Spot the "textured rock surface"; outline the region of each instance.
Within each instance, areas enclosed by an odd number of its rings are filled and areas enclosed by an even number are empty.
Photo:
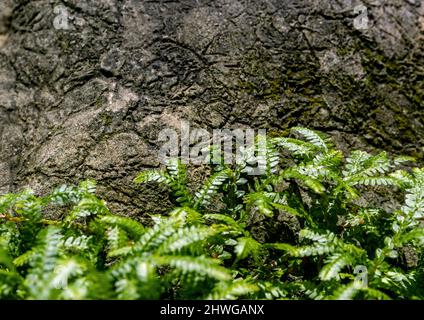
[[[423,158],[424,128],[424,3],[420,0],[365,0],[361,2],[352,0],[216,0],[147,1],[125,0],[0,0],[0,193],[14,191],[29,186],[41,193],[63,182],[71,183],[86,178],[96,178],[100,184],[100,191],[118,211],[128,214],[153,210],[166,203],[166,199],[135,186],[131,181],[142,168],[157,166],[157,133],[162,127],[177,127],[180,119],[185,119],[202,128],[231,128],[248,126],[278,132],[294,125],[303,125],[329,132],[342,148],[359,147],[373,150],[379,148]]]

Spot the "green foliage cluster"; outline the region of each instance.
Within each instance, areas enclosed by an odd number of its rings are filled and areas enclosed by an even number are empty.
[[[95,196],[95,182],[86,181],[75,187],[62,186],[45,197],[37,197],[30,191],[0,196],[0,297],[4,299],[235,299],[239,298],[264,299],[424,299],[424,169],[398,169],[404,162],[413,160],[407,157],[390,158],[383,152],[374,156],[362,151],[353,151],[346,159],[324,134],[304,128],[292,128],[292,136],[271,138],[257,146],[262,149],[255,161],[263,165],[262,175],[248,175],[255,164],[249,154],[235,165],[218,164],[211,167],[211,174],[199,189],[194,192],[189,186],[186,166],[174,159],[162,170],[145,170],[134,181],[138,183],[158,183],[168,185],[175,207],[167,216],[151,215],[152,225],[143,225],[134,219],[112,214],[104,201]],[[267,243],[259,240],[252,227],[255,216],[272,223],[280,215],[287,215],[297,220],[302,229],[291,243]],[[404,203],[392,211],[360,204],[358,200],[368,188],[395,188],[395,193],[404,193]],[[45,220],[44,213],[52,210],[64,217],[60,220]]]

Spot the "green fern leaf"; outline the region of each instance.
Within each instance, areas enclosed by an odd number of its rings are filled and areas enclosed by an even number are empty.
[[[220,222],[225,224],[240,232],[242,232],[244,231],[243,227],[232,218],[229,216],[221,214],[205,214],[204,217],[206,220],[210,220]]]
[[[111,215],[101,216],[100,221],[102,222],[109,225],[116,226],[122,229],[128,233],[134,238],[137,239],[141,237],[144,234],[145,230],[144,226],[136,221],[130,218],[123,217]]]
[[[330,142],[328,137],[322,133],[317,132],[313,130],[301,127],[295,127],[291,129],[291,131],[301,135],[309,142],[318,148],[327,151],[331,146]]]
[[[409,156],[397,156],[393,161],[396,166],[403,164],[406,162],[414,162],[417,160],[413,157]]]
[[[224,183],[231,175],[231,170],[228,169],[221,171],[214,174],[210,177],[206,181],[201,189],[195,194],[194,201],[194,209],[199,207],[203,207],[209,204],[213,196],[217,193],[219,189]]]
[[[309,157],[313,155],[317,152],[317,147],[314,145],[310,143],[300,140],[291,138],[287,138],[277,137],[272,139],[271,138],[271,143],[275,146],[281,147],[291,152],[295,155],[305,157]]]
[[[206,298],[206,300],[234,300],[240,297],[257,292],[259,290],[258,286],[248,281],[244,280],[237,280],[231,283],[225,283],[220,282]]]
[[[248,209],[254,208],[255,209],[260,213],[264,215],[264,216],[271,217],[273,216],[273,212],[272,199],[264,192],[251,192],[245,196],[245,201],[248,206]]]
[[[203,257],[177,256],[157,256],[152,258],[157,265],[168,265],[174,268],[183,274],[195,273],[200,276],[207,277],[215,279],[219,281],[223,281],[230,280],[231,276],[230,272],[226,268],[219,266],[220,260]]]
[[[211,228],[205,227],[193,226],[179,229],[162,244],[156,251],[158,253],[167,254],[180,252],[181,250],[190,246],[196,243],[204,242],[205,240],[214,235],[215,231]]]
[[[285,170],[284,170],[280,173],[280,177],[285,180],[292,179],[296,179],[301,183],[302,183],[312,190],[316,193],[321,194],[325,191],[325,187],[323,185],[319,180],[301,173],[298,168],[289,168]]]
[[[349,184],[352,186],[358,185],[375,186],[386,186],[391,185],[395,186],[398,185],[398,181],[392,177],[388,176],[376,176],[372,177],[370,176],[367,176],[363,177],[357,177],[350,180],[349,179]]]
[[[18,267],[20,267],[29,264],[36,258],[37,252],[34,248],[33,250],[30,250],[24,253],[13,260],[13,264]]]
[[[70,259],[60,260],[58,261],[54,271],[52,279],[50,284],[53,288],[60,289],[66,288],[72,278],[83,275],[83,274],[86,269],[86,265],[75,259],[71,258]]]
[[[349,255],[340,253],[335,253],[337,254],[332,255],[326,259],[326,264],[321,270],[319,274],[319,278],[324,281],[328,281],[332,279],[339,279],[339,274],[342,269],[346,266],[350,265],[353,261],[353,260]]]
[[[109,227],[106,231],[106,237],[109,247],[109,251],[115,252],[126,245],[128,240],[125,232],[121,229],[116,226],[112,227]]]
[[[146,170],[142,172],[134,179],[135,184],[136,183],[140,183],[138,184],[145,183],[155,182],[160,183],[164,183],[169,185],[172,182],[171,178],[165,171],[161,170]]]
[[[171,211],[169,215],[174,218],[184,222],[185,223],[189,225],[195,224],[200,224],[204,222],[204,218],[201,213],[189,207],[178,207]]]
[[[148,253],[153,251],[160,247],[164,243],[174,234],[181,225],[181,222],[176,219],[168,219],[155,224],[152,228],[145,232],[135,244],[133,248],[133,252],[144,253],[142,252]]]
[[[235,247],[235,251],[236,255],[239,260],[247,258],[250,255],[255,259],[259,258],[258,257],[259,252],[261,248],[261,244],[251,237],[241,237],[237,239],[237,244]]]
[[[361,289],[358,285],[357,282],[353,281],[352,283],[345,285],[339,287],[331,298],[335,300],[352,300],[357,294],[360,290]]]

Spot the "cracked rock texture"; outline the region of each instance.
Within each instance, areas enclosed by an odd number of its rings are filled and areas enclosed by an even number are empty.
[[[157,132],[165,127],[177,128],[181,118],[200,128],[266,128],[272,134],[284,133],[291,126],[302,125],[328,132],[343,150],[358,147],[368,150],[384,149],[393,153],[412,155],[423,161],[424,126],[424,0],[215,0],[148,1],[144,0],[0,0],[0,193],[11,192],[30,187],[40,194],[62,183],[73,183],[86,178],[95,178],[99,183],[99,191],[116,211],[129,215],[158,210],[168,202],[164,190],[149,191],[131,182],[141,169],[159,166]]]

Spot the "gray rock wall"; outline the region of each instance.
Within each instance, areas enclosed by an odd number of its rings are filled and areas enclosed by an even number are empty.
[[[177,127],[181,118],[205,129],[246,127],[265,128],[272,134],[282,133],[292,125],[302,125],[328,132],[343,150],[350,148],[381,149],[415,156],[422,161],[424,136],[424,2],[420,0],[344,0],[216,0],[149,1],[139,0],[0,0],[0,193],[15,191],[28,186],[41,193],[63,182],[72,183],[85,178],[94,178],[99,181],[101,193],[117,211],[127,214],[156,210],[166,204],[164,193],[148,192],[132,183],[135,174],[144,168],[157,166],[158,130],[167,127]]]

